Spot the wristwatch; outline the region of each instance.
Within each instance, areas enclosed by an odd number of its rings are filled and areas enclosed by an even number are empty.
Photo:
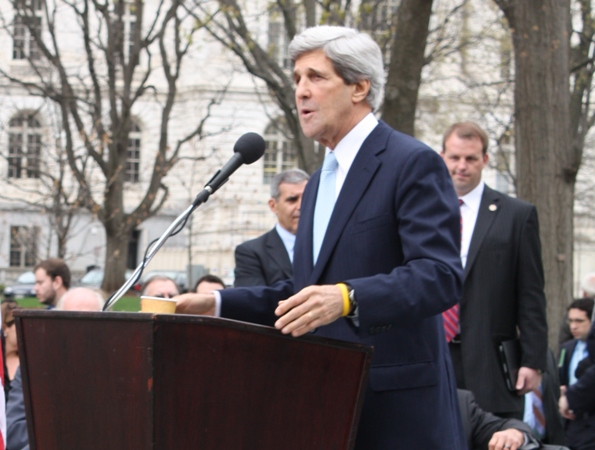
[[[355,296],[355,291],[351,285],[347,284],[346,285],[348,290],[349,306],[350,304],[349,312],[346,317],[354,318],[352,317],[357,317],[357,313],[358,305]]]

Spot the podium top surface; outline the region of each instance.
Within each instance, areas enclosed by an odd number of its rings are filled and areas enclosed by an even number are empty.
[[[353,350],[365,353],[372,357],[373,347],[345,341],[321,337],[309,334],[296,338],[289,335],[285,335],[275,328],[246,322],[223,318],[209,316],[178,314],[167,314],[132,312],[89,312],[30,309],[20,309],[13,312],[15,318],[38,318],[46,320],[63,320],[110,321],[151,322],[198,324],[221,327],[262,334],[295,341],[300,341]]]

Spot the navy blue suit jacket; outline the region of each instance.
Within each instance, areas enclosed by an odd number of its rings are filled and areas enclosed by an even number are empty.
[[[277,283],[271,287],[243,288],[221,291],[223,317],[271,325],[275,322],[274,310],[278,302],[307,286],[347,282],[354,288],[359,307],[359,327],[354,326],[351,320],[342,318],[315,331],[321,336],[372,345],[375,349],[355,448],[376,450],[406,448],[457,450],[466,448],[450,359],[444,333],[441,313],[461,299],[462,271],[460,260],[460,225],[458,201],[445,165],[437,153],[415,139],[397,132],[381,121],[362,145],[349,171],[334,208],[316,265],[313,265],[312,235],[313,217],[320,172],[313,174],[304,192],[294,254],[293,279]]]

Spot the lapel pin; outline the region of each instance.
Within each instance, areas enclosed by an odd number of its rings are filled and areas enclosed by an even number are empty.
[[[497,205],[495,204],[490,204],[488,208],[488,209],[490,209],[488,210],[493,212],[497,210]]]

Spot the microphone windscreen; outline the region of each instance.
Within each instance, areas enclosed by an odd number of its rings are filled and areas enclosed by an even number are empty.
[[[266,145],[263,137],[258,134],[253,132],[249,132],[241,136],[234,145],[234,152],[239,153],[242,157],[244,164],[251,164],[259,159],[264,153]]]

